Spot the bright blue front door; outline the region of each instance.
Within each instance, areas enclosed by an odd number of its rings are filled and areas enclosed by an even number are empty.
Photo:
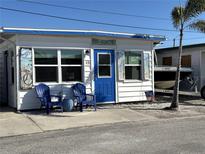
[[[115,63],[114,50],[109,50],[95,49],[94,52],[94,75],[95,89],[96,101],[99,102],[111,102],[115,101]]]

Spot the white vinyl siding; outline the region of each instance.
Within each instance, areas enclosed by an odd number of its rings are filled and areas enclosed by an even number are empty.
[[[90,50],[88,50],[89,52],[88,54],[84,53],[83,66],[83,77],[82,75],[83,79],[84,84],[85,82],[86,88],[86,92],[89,93],[93,93],[94,89],[92,89],[92,84],[93,84],[92,82],[93,78],[92,67],[92,63],[91,59],[93,52]],[[84,51],[85,53],[86,51],[86,50]]]
[[[123,80],[120,80],[119,78],[117,85],[118,83],[118,98],[119,102],[123,102],[142,101],[146,101],[147,99],[145,93],[147,91],[154,91],[153,86],[153,72],[152,51],[141,51],[141,62],[142,60],[140,67],[141,65],[141,75],[142,79],[140,80],[127,80],[126,81],[125,76]],[[147,71],[145,72],[144,64],[145,66],[144,58],[144,54],[148,54],[149,55],[147,60],[146,63],[148,63],[149,70],[148,71],[150,72],[147,73]],[[118,73],[120,73],[119,71]]]
[[[144,81],[142,82],[118,82],[118,90],[119,98],[119,102],[123,102],[136,101],[145,101],[146,99],[145,91],[150,91],[154,90],[152,88],[152,82],[150,81]]]

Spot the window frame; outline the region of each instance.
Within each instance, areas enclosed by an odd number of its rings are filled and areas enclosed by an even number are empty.
[[[124,75],[124,82],[142,82],[143,80],[143,51],[139,50],[125,50],[124,53],[124,66],[123,66],[124,68],[124,72],[123,75],[124,73],[123,77]],[[140,79],[126,79],[125,76],[126,77],[125,73],[126,75],[125,70],[126,66],[134,66],[132,67],[140,66]],[[126,59],[125,59],[126,57],[125,53],[127,52],[132,52],[136,53],[140,55],[141,64],[127,64],[125,63]]]
[[[84,52],[88,49],[82,48],[57,48],[41,47],[32,47],[32,59],[33,75],[33,84],[36,85],[42,82],[41,82],[36,82],[36,71],[35,67],[57,67],[57,77],[58,81],[56,82],[43,82],[44,83],[51,85],[62,84],[72,84],[78,82],[83,82],[83,70],[84,70],[83,66],[84,62],[83,58],[84,56]],[[57,64],[53,65],[47,65],[35,64],[35,49],[47,49],[56,50],[57,54]],[[80,64],[74,65],[65,64],[61,64],[61,51],[63,50],[81,50],[81,60],[82,62],[80,66]],[[74,66],[81,67],[81,81],[62,81],[62,67],[72,67]]]
[[[112,60],[112,56],[111,53],[105,53],[107,52],[103,53],[104,52],[100,53],[97,53],[97,74],[98,78],[112,78],[112,62],[111,64]],[[99,73],[99,66],[110,66],[110,76],[100,76]],[[99,65],[99,55],[109,55],[110,57],[110,64],[103,64]]]
[[[60,66],[60,83],[66,83],[79,82],[83,82],[83,66],[84,62],[83,57],[85,50],[83,49],[74,49],[71,48],[67,49],[59,49],[59,57],[58,55],[60,63],[60,64],[59,68]],[[81,50],[81,65],[79,64],[73,64],[75,65],[71,64],[62,64],[61,61],[62,63],[61,58],[61,54],[62,56],[61,51],[63,50]],[[62,75],[62,67],[81,67],[81,81],[63,81],[62,78],[63,80]]]

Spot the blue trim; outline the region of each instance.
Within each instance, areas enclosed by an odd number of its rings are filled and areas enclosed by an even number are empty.
[[[140,34],[120,34],[112,32],[105,32],[83,31],[66,31],[50,30],[31,29],[27,30],[21,29],[10,29],[2,28],[2,29],[1,33],[16,34],[22,34],[39,35],[69,35],[86,36],[94,36],[105,37],[122,38],[138,39],[142,39],[154,41],[164,41],[167,39],[163,36],[158,35]]]

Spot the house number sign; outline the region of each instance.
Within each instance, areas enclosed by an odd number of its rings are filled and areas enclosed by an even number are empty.
[[[93,38],[92,40],[92,44],[95,45],[116,45],[116,40],[111,40],[99,39]]]

